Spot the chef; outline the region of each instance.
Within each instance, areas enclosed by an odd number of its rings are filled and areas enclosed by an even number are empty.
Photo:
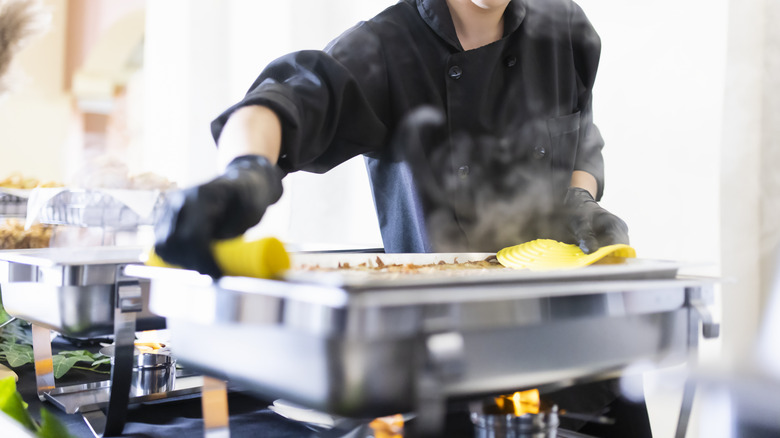
[[[322,173],[359,154],[365,157],[386,252],[493,251],[537,238],[550,238],[577,244],[587,253],[612,243],[628,243],[627,224],[597,204],[604,191],[603,140],[592,119],[592,91],[600,55],[600,39],[580,7],[570,0],[402,0],[371,19],[348,30],[321,51],[301,51],[278,58],[263,70],[243,99],[212,121],[212,130],[225,171],[215,179],[172,196],[168,213],[157,227],[156,252],[167,261],[217,277],[221,274],[208,248],[213,240],[238,236],[259,222],[267,208],[282,196],[282,179],[287,173],[300,170]],[[650,436],[645,406],[626,404],[606,385],[597,385],[586,391],[575,389],[576,399],[590,399],[600,408],[611,402],[623,416],[608,432],[614,436]]]

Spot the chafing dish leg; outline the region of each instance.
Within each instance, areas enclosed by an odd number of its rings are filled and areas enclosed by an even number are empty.
[[[430,335],[424,342],[424,352],[420,356],[421,362],[418,366],[418,375],[416,379],[416,415],[410,437],[415,438],[440,436],[444,430],[444,422],[446,414],[446,396],[442,391],[445,382],[456,378],[461,374],[463,369],[464,341],[462,335],[456,332],[444,332]]]
[[[103,436],[118,436],[122,434],[125,424],[133,369],[134,347],[136,323],[136,313],[142,310],[142,293],[140,284],[136,281],[118,281],[116,287],[115,307],[114,316],[114,361],[111,371],[111,390],[106,415],[106,422]]]
[[[699,328],[700,321],[702,336],[706,339],[718,338],[720,325],[715,323],[707,305],[712,303],[713,299],[711,286],[706,288],[702,287],[686,288],[686,298],[688,306],[688,349],[689,353],[688,368],[692,369],[698,364]],[[689,422],[697,384],[690,378],[686,378],[680,412],[676,431],[675,438],[685,438]]]
[[[229,419],[227,393],[226,382],[207,376],[203,376],[203,382],[201,403],[202,405],[202,413],[204,424],[204,434],[205,438],[229,438],[230,434],[229,429]]]
[[[446,413],[446,398],[441,394],[440,387],[441,383],[436,379],[428,377],[423,377],[418,379],[417,390],[418,392],[417,399],[416,415],[408,430],[410,438],[440,437],[444,430],[444,421]]]
[[[51,334],[50,329],[33,324],[32,329],[33,351],[35,368],[37,391],[38,397],[42,402],[45,398],[45,394],[51,391],[55,388],[55,384],[53,370],[53,362],[51,344]]]
[[[687,427],[689,423],[695,393],[696,385],[691,379],[686,379],[684,387],[680,415],[678,421],[677,429],[675,434],[675,438],[684,438],[687,432]]]

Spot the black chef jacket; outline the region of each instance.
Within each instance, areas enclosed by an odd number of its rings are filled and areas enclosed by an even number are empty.
[[[535,238],[548,237],[566,240],[552,223],[574,170],[584,170],[597,178],[600,198],[603,187],[602,139],[592,120],[591,94],[600,55],[600,39],[579,6],[569,0],[514,0],[504,13],[504,38],[486,46],[466,51],[461,47],[445,0],[402,0],[368,21],[361,22],[328,45],[324,51],[301,51],[277,59],[262,72],[242,101],[227,110],[211,124],[215,141],[232,111],[247,105],[267,105],[277,113],[282,123],[282,148],[278,166],[287,171],[324,172],[361,153],[365,156],[386,252],[492,251]],[[441,111],[446,119],[445,134],[426,144],[415,143],[412,136],[394,135],[405,117],[423,105]]]

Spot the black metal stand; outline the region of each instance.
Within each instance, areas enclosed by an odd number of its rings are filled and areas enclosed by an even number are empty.
[[[688,349],[689,353],[688,368],[693,369],[698,363],[699,324],[701,321],[702,335],[705,339],[711,339],[719,337],[720,325],[714,322],[713,318],[706,305],[711,299],[712,289],[710,288],[698,287],[686,289],[686,298],[689,315],[688,320]],[[696,389],[696,384],[689,376],[684,385],[682,403],[676,431],[675,438],[684,438],[687,432]]]

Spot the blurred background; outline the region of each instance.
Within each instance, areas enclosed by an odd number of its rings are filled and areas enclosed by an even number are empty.
[[[768,24],[780,20],[780,3],[769,0],[656,0],[579,0],[602,39],[603,50],[594,99],[595,119],[606,141],[607,181],[603,205],[629,222],[632,243],[640,257],[685,261],[692,273],[722,276],[716,318],[723,325],[721,339],[702,344],[702,362],[728,368],[755,361],[758,335],[778,325],[779,314],[769,317],[766,310],[776,273],[777,244],[780,233],[780,143],[780,30]],[[217,173],[215,148],[209,132],[209,121],[241,97],[266,63],[283,54],[298,49],[318,49],[351,26],[393,4],[394,0],[43,0],[52,17],[49,32],[32,42],[16,59],[12,87],[0,103],[0,178],[15,172],[46,180],[71,181],[90,158],[107,155],[125,161],[133,172],[156,172],[185,187],[209,179]],[[254,232],[274,235],[292,243],[329,247],[380,247],[381,241],[362,159],[354,159],[326,175],[292,174],[285,180],[285,195]],[[659,437],[672,436],[680,401],[681,369],[666,369],[646,374],[645,385],[654,432]],[[773,352],[777,342],[764,341],[765,350]]]

